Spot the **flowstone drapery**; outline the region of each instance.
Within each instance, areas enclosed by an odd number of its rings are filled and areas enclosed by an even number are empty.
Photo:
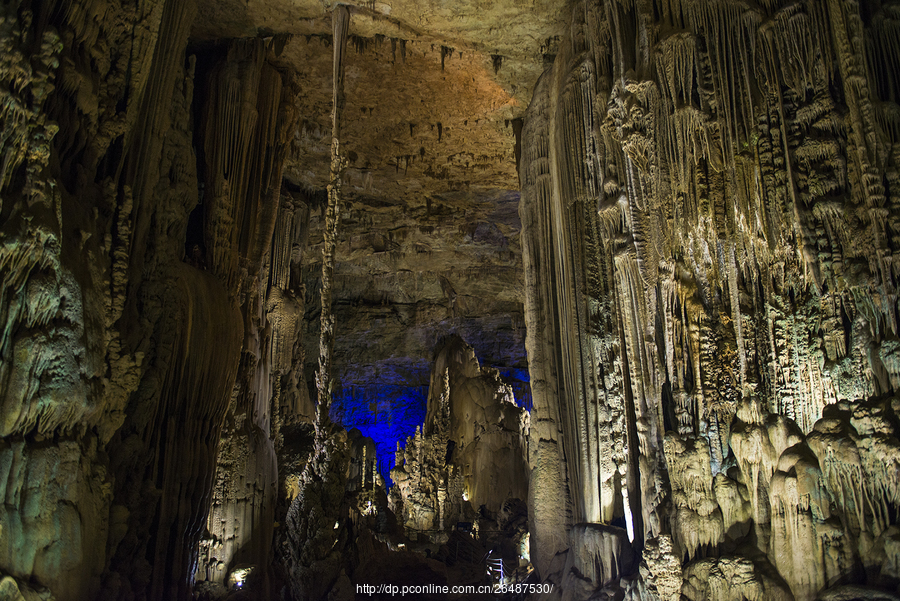
[[[568,36],[537,88],[523,128],[521,169],[528,345],[535,409],[531,451],[534,560],[543,577],[568,590],[586,578],[596,590],[602,580],[565,567],[559,558],[581,553],[571,531],[567,540],[558,532],[581,522],[621,525],[645,561],[635,580],[620,583],[631,595],[654,594],[677,599],[678,587],[660,587],[657,554],[670,537],[665,564],[690,598],[786,595],[805,600],[844,579],[887,587],[896,582],[872,567],[882,560],[883,535],[896,518],[897,502],[878,488],[887,469],[896,480],[894,442],[864,462],[862,448],[897,436],[893,394],[899,382],[897,267],[900,254],[898,100],[890,71],[897,61],[898,6],[851,2],[666,2],[584,1],[574,7]],[[875,438],[843,417],[875,407],[886,430]],[[712,589],[698,588],[697,580],[721,573]],[[597,558],[608,574],[621,561]]]

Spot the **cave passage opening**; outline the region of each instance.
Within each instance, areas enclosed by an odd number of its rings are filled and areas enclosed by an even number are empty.
[[[511,71],[496,68],[496,59],[470,50],[448,54],[430,44],[408,41],[405,59],[395,53],[395,46],[378,37],[350,45],[344,57],[346,73],[341,146],[345,162],[340,186],[344,195],[336,244],[333,281],[334,345],[330,418],[348,430],[355,428],[376,443],[379,471],[388,486],[398,444],[402,448],[425,416],[434,353],[444,338],[456,334],[472,346],[481,366],[497,369],[520,407],[531,409],[530,381],[525,351],[524,276],[520,238],[518,163],[523,112],[531,93]],[[300,100],[302,114],[294,156],[285,164],[285,189],[323,190],[328,182],[314,165],[324,166],[329,127],[321,108],[329,103],[322,90],[305,90]],[[304,251],[305,313],[302,343],[306,349],[304,376],[313,399],[315,342],[319,336],[322,244],[325,210],[310,205],[308,248]],[[295,61],[303,56],[303,80],[330,81],[330,47],[314,37],[293,40],[284,51]]]

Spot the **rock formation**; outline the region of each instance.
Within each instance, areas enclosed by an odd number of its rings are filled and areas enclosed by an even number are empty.
[[[679,587],[660,585],[671,573],[687,598],[814,598],[824,589],[847,580],[894,587],[878,575],[877,540],[892,525],[897,506],[882,484],[895,480],[895,422],[898,223],[896,93],[884,74],[893,69],[896,6],[849,3],[665,2],[579,2],[552,68],[544,74],[525,120],[520,164],[529,361],[534,399],[531,442],[532,537],[540,551],[532,558],[543,577],[561,584],[563,598],[579,598],[565,583],[588,572],[568,568],[585,560],[578,524],[623,524],[634,549],[644,553],[637,587],[622,584],[627,596],[679,598]],[[851,423],[853,414],[879,414],[880,434]],[[594,557],[606,572],[620,570],[621,559]],[[864,459],[875,439],[884,442],[872,464]]]
[[[496,370],[480,367],[472,348],[459,337],[453,337],[442,345],[434,362],[426,419],[415,435],[408,438],[402,450],[397,442],[396,466],[390,473],[395,485],[391,492],[395,512],[405,526],[407,533],[418,532],[441,539],[460,522],[476,522],[479,517],[496,516],[509,501],[526,499],[528,490],[525,443],[528,432],[528,413],[516,405],[512,390],[501,381]]]
[[[387,477],[393,463],[396,441],[405,439],[424,422],[434,353],[443,338],[455,333],[472,344],[481,363],[498,369],[520,403],[529,403],[522,292],[524,287],[518,243],[517,194],[494,194],[486,198],[467,193],[450,196],[436,196],[422,206],[356,200],[343,216],[335,267],[335,320],[334,391],[331,413],[335,420],[376,440],[383,475]],[[306,290],[316,290],[320,271],[316,258],[321,240],[321,220],[315,211],[311,217]],[[314,343],[318,337],[318,311],[309,310],[305,321],[304,344]],[[307,374],[316,369],[308,360]]]
[[[252,441],[248,453],[221,459],[259,488],[253,501],[231,496],[225,515],[258,519],[269,514],[274,500],[274,455],[268,438],[270,349],[264,322],[270,247],[279,210],[285,141],[293,122],[289,77],[272,66],[281,44],[274,38],[229,42],[212,54],[185,53],[196,8],[192,2],[147,2],[138,7],[101,2],[71,2],[62,6],[16,2],[3,7],[4,78],[3,291],[3,449],[2,572],[21,589],[44,589],[58,599],[188,598],[210,501],[240,479],[214,486],[217,455],[226,414],[231,416],[226,432]],[[262,531],[245,535],[260,555],[252,560],[265,562],[270,546]],[[218,541],[231,546],[232,524],[224,524]]]
[[[900,3],[896,0],[657,0],[316,2],[312,0],[7,0],[0,13],[0,600],[186,600],[192,598],[351,599],[357,584],[484,584],[491,577],[553,586],[548,599],[895,599],[900,592],[900,338],[897,284],[900,276]]]

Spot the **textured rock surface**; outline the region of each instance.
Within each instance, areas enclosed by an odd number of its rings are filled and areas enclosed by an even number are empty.
[[[516,120],[522,116],[546,59],[554,54],[566,19],[557,3],[543,0],[529,4],[510,2],[456,2],[451,5],[417,0],[387,3],[373,2],[347,3],[351,11],[350,47],[345,59],[346,108],[343,121],[343,143],[349,164],[344,174],[344,188],[352,195],[421,202],[425,195],[463,189],[508,190],[517,188],[514,156]],[[308,83],[297,99],[302,119],[285,175],[295,183],[324,191],[329,179],[331,72],[331,3],[271,1],[250,4],[231,0],[203,0],[194,34],[198,39],[267,35],[277,32],[291,35],[283,52]]]
[[[812,598],[839,581],[864,581],[866,564],[871,584],[893,587],[897,582],[879,579],[877,540],[895,520],[897,505],[884,483],[895,481],[894,422],[898,234],[896,91],[885,74],[896,66],[896,4],[829,3],[635,2],[579,2],[552,69],[540,80],[523,127],[521,173],[528,350],[534,400],[531,447],[534,562],[544,578],[565,585],[573,577],[559,557],[579,553],[572,527],[578,523],[623,524],[636,549],[645,548],[637,581],[622,580],[626,596],[678,598],[677,587],[659,585],[683,569],[683,594],[690,598]],[[662,552],[661,537],[671,537],[671,549]]]
[[[281,435],[314,414],[303,362],[312,354],[299,337],[306,308],[310,208],[326,182],[319,132],[330,111],[320,103],[330,89],[327,24],[330,9],[269,4],[243,20],[246,5],[206,2],[78,0],[64,3],[11,2],[2,9],[2,135],[0,283],[0,469],[2,488],[0,571],[8,595],[52,594],[61,599],[170,599],[187,597],[193,575],[221,585],[236,566],[268,565],[279,490],[289,497],[298,487],[276,476],[277,451],[296,446]],[[363,6],[350,56],[347,186],[357,196],[392,195],[399,205],[427,205],[424,195],[476,188],[515,189],[514,133],[550,39],[560,27],[559,14],[543,22],[523,21],[516,31],[531,37],[514,58],[508,35],[453,36],[455,51],[449,52],[449,30],[469,31],[473,12],[432,11],[428,21],[447,27],[443,37],[403,24],[416,10],[398,7],[393,19],[382,20]],[[458,295],[471,329],[486,324],[519,343],[502,364],[524,368],[514,218],[486,219],[499,204],[512,216],[516,198],[499,193],[480,204],[463,227],[475,251],[504,257],[492,290],[501,293],[496,308],[482,313],[472,308],[483,289]],[[445,78],[466,97],[402,112],[406,91],[373,112],[388,72],[421,101]],[[410,139],[389,149],[381,144],[391,127]],[[275,18],[286,10],[302,13],[295,27]],[[397,183],[401,162],[418,183]],[[425,339],[415,345],[427,362],[432,349]],[[288,190],[282,190],[282,169],[288,156]],[[513,13],[491,9],[494,24]],[[475,267],[490,265],[493,255],[475,259]],[[408,169],[423,150],[431,159]],[[298,459],[280,477],[300,471]],[[449,200],[463,213],[468,200]],[[485,21],[483,31],[502,31]],[[394,32],[381,43],[372,36]],[[432,113],[450,114],[444,123]]]
[[[336,322],[334,363],[335,393],[332,416],[348,428],[356,427],[378,442],[379,457],[385,477],[393,464],[395,441],[404,439],[423,423],[434,354],[446,336],[456,334],[473,344],[477,357],[485,366],[497,368],[521,405],[530,403],[524,342],[523,291],[517,210],[518,194],[498,191],[490,195],[450,194],[407,203],[358,199],[351,201],[342,218],[335,265],[335,314]],[[320,272],[321,218],[315,211],[311,218],[307,291],[317,290]],[[317,339],[319,317],[314,300],[309,300],[304,345]],[[307,363],[306,371],[310,374],[315,367]]]
[[[2,310],[3,491],[1,570],[15,578],[23,591],[48,589],[57,599],[172,599],[189,597],[200,537],[210,504],[221,428],[239,375],[237,412],[251,413],[249,431],[264,455],[272,443],[252,427],[267,427],[269,397],[255,399],[247,354],[261,357],[253,341],[259,326],[256,279],[268,253],[279,202],[284,136],[291,122],[283,76],[267,62],[276,54],[270,39],[227,44],[218,67],[232,82],[241,81],[239,99],[217,86],[211,62],[185,54],[196,8],[192,2],[145,2],[132,6],[101,2],[72,2],[63,7],[17,2],[4,6],[4,136]],[[194,119],[192,105],[218,116],[213,127]],[[243,114],[222,116],[228,106],[245,108]]]
[[[189,599],[196,578],[204,595],[248,579],[243,596],[351,599],[355,583],[480,583],[488,549],[516,563],[528,524],[536,574],[562,599],[891,599],[900,584],[900,339],[898,335],[900,4],[895,0],[581,0],[569,3],[400,0],[351,4],[340,149],[331,174],[332,11],[330,3],[223,0],[9,0],[0,12],[0,599]],[[323,192],[341,188],[335,262],[334,418],[360,427],[348,433],[320,418],[311,436],[323,229]],[[408,529],[424,529],[463,518],[497,530],[492,540],[454,531],[445,542],[406,550],[376,469],[415,423],[425,429],[404,451],[403,481]],[[449,354],[434,355],[452,333],[474,346]]]
[[[206,186],[205,209],[210,220],[204,224],[205,262],[240,294],[244,336],[240,365],[218,448],[217,471],[197,578],[222,584],[235,566],[254,567],[264,574],[270,562],[272,542],[272,525],[276,503],[277,471],[274,442],[270,437],[272,408],[280,411],[280,391],[283,372],[290,372],[294,347],[282,341],[297,336],[300,309],[290,290],[290,261],[287,249],[269,253],[274,237],[288,247],[295,234],[294,214],[298,203],[282,197],[280,169],[293,112],[287,101],[291,90],[278,71],[266,62],[266,55],[275,48],[256,40],[233,42],[223,60],[211,66],[207,78],[208,103],[203,107]],[[251,112],[235,113],[232,94],[240,89],[242,106],[255,109]],[[236,215],[243,215],[244,228],[236,231],[230,226]],[[267,578],[263,576],[263,589],[267,589]]]
[[[60,600],[139,595],[156,598],[186,592],[201,516],[205,514],[218,431],[237,368],[242,326],[223,282],[181,262],[184,226],[198,190],[189,126],[194,63],[183,55],[194,7],[188,3],[143,3],[140,8],[75,1],[63,11],[16,2],[4,5],[4,136],[2,300],[3,306],[2,377],[4,454],[3,571],[22,581],[49,588]]]
[[[524,447],[528,432],[528,414],[515,404],[512,390],[502,383],[496,370],[480,367],[473,350],[461,338],[453,337],[440,348],[434,363],[425,422],[397,453],[396,467],[390,472],[396,486],[391,492],[394,510],[409,532],[418,531],[431,535],[435,532],[445,533],[461,522],[474,522],[478,516],[497,515],[510,499],[526,499],[528,482]]]

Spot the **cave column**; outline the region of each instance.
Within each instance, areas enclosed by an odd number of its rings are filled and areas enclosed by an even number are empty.
[[[330,182],[327,188],[328,200],[325,217],[323,258],[322,269],[319,368],[316,378],[318,401],[317,424],[327,415],[331,391],[331,368],[334,340],[334,317],[332,309],[332,298],[333,276],[337,234],[340,212],[340,198],[341,180],[344,162],[341,155],[340,142],[341,117],[345,101],[343,85],[345,51],[350,18],[349,8],[345,5],[338,5],[332,10],[333,33],[333,86],[332,133]]]

